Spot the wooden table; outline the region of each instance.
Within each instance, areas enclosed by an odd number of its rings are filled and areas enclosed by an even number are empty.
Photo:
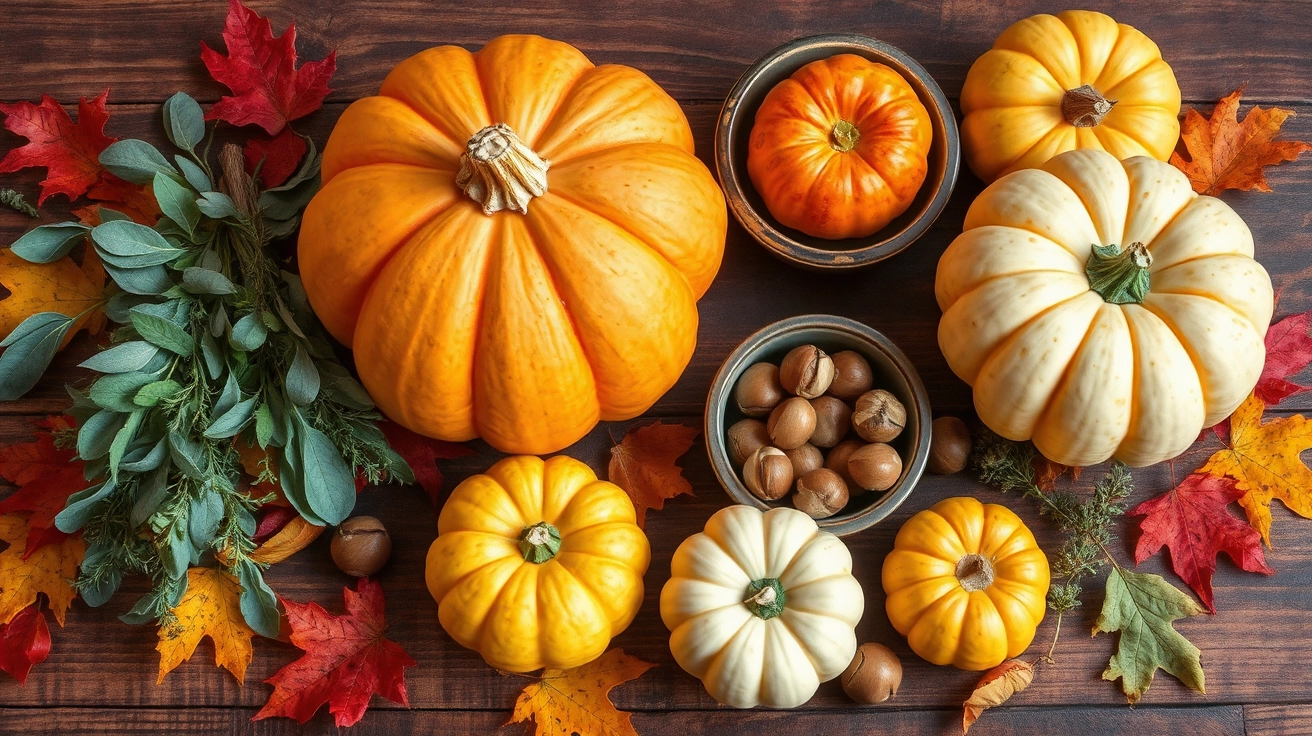
[[[617,62],[643,69],[682,103],[708,164],[716,113],[737,76],[760,55],[793,37],[823,32],[859,32],[893,43],[922,62],[954,100],[970,64],[1008,24],[1032,13],[1062,9],[1048,2],[805,0],[770,2],[746,0],[465,0],[255,0],[250,4],[280,29],[295,19],[303,58],[317,59],[336,48],[339,68],[328,103],[300,126],[321,143],[348,102],[374,92],[391,66],[421,49],[448,42],[476,48],[503,32],[537,33],[574,43],[598,63]],[[1180,621],[1177,628],[1201,648],[1208,695],[1193,693],[1162,672],[1138,708],[1128,708],[1118,686],[1099,679],[1115,643],[1111,636],[1088,637],[1102,595],[1094,582],[1084,608],[1069,617],[1053,667],[1044,667],[1031,688],[982,720],[976,733],[1255,734],[1312,733],[1312,524],[1276,505],[1270,577],[1244,573],[1223,558],[1215,578],[1217,614]],[[903,508],[883,525],[848,539],[868,599],[859,637],[890,644],[906,667],[902,690],[890,705],[861,710],[830,682],[803,708],[790,712],[724,710],[671,659],[657,597],[676,545],[727,502],[699,443],[682,461],[696,493],[647,516],[653,555],[643,609],[615,645],[660,666],[612,694],[642,734],[792,734],[957,733],[960,707],[978,675],[929,665],[914,656],[886,620],[878,571],[898,527],[910,514],[952,494],[972,494],[1016,508],[1050,549],[1058,539],[1025,501],[1000,496],[966,477],[926,477]],[[291,645],[260,639],[244,685],[214,666],[209,642],[158,686],[154,627],[128,627],[116,619],[145,586],[137,580],[100,610],[76,602],[47,662],[35,668],[26,687],[0,676],[0,733],[281,733],[334,731],[325,708],[303,729],[284,719],[249,723],[272,689],[261,682],[299,654]],[[217,0],[4,0],[0,13],[0,100],[35,100],[44,92],[67,105],[111,87],[110,135],[164,141],[158,105],[179,88],[210,104],[225,91],[209,79],[199,59],[199,41],[218,45],[227,4]],[[712,374],[738,342],[768,322],[800,313],[833,313],[859,319],[884,332],[911,356],[932,396],[935,414],[971,415],[969,389],[950,373],[935,343],[934,267],[982,185],[964,170],[951,204],[932,231],[908,251],[861,273],[838,276],[807,274],[772,259],[733,223],[719,277],[701,304],[700,344],[684,378],[646,416],[698,426]],[[392,635],[420,664],[407,672],[410,711],[376,698],[357,733],[492,733],[505,721],[524,679],[500,675],[445,636],[423,583],[424,554],[435,534],[435,511],[420,489],[393,486],[365,491],[356,510],[383,518],[396,540],[394,556],[382,575]],[[1150,34],[1174,68],[1187,104],[1209,109],[1216,99],[1247,82],[1245,102],[1294,108],[1285,136],[1312,140],[1312,3],[1298,0],[1139,3],[1087,2]],[[1312,156],[1270,172],[1274,192],[1224,195],[1253,229],[1258,255],[1281,292],[1280,315],[1312,309]],[[0,443],[30,440],[33,415],[60,412],[67,404],[61,385],[84,375],[73,367],[93,346],[84,337],[59,359],[43,383],[22,401],[0,405]],[[268,574],[274,590],[296,601],[314,600],[340,612],[342,586],[351,582],[332,566],[325,538]],[[608,449],[626,426],[601,426],[568,452],[603,471]],[[1164,466],[1136,471],[1136,503],[1170,487],[1173,470]],[[449,485],[490,466],[496,454],[479,444],[479,455],[444,465]],[[0,242],[10,243],[30,224],[24,217],[0,210]],[[1214,448],[1197,447],[1175,463],[1176,478],[1194,469]],[[1127,521],[1114,551],[1128,564],[1138,525]],[[41,173],[30,170],[3,180],[33,194]],[[1139,567],[1181,584],[1158,557]],[[1312,410],[1306,394],[1277,413]],[[1038,631],[1034,651],[1052,636],[1052,617]],[[0,151],[21,141],[0,132]]]

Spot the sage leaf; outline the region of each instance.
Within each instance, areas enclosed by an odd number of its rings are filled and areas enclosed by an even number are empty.
[[[204,456],[204,450],[199,444],[177,430],[171,430],[168,436],[171,458],[180,471],[192,478],[203,482],[208,479],[207,466]]]
[[[39,226],[25,233],[12,244],[10,249],[14,255],[33,263],[49,264],[62,258],[81,242],[92,229],[84,225],[72,222]]]
[[[313,360],[298,341],[295,355],[285,379],[285,388],[289,398],[296,406],[307,406],[313,402],[318,395],[320,388],[320,375]]]
[[[212,181],[202,168],[182,155],[175,155],[174,160],[189,185],[203,196],[214,188]]]
[[[152,189],[162,213],[183,228],[189,236],[194,235],[196,226],[200,223],[201,212],[197,205],[196,194],[190,187],[179,183],[172,177],[161,173],[154,176]]]
[[[236,294],[237,288],[226,276],[216,271],[198,267],[185,268],[183,275],[183,286],[189,291],[196,294],[222,295]]]
[[[188,516],[188,530],[193,548],[200,552],[204,552],[213,540],[223,519],[224,511],[223,499],[220,494],[212,489],[207,489],[191,501]]]
[[[212,219],[219,220],[229,220],[238,221],[242,220],[242,216],[232,199],[228,195],[218,192],[204,192],[196,203],[201,212]]]
[[[237,518],[238,526],[244,534],[251,537],[255,536],[258,529],[258,524],[253,514],[245,507],[239,506],[234,514]]]
[[[157,547],[164,571],[171,579],[180,579],[186,576],[194,550],[189,537],[186,524],[181,519],[177,519],[169,527],[161,545]]]
[[[131,313],[131,322],[141,337],[150,343],[181,356],[191,356],[194,352],[194,340],[185,329],[172,321],[135,308]]]
[[[117,479],[119,466],[124,453],[135,438],[144,418],[144,412],[139,410],[130,414],[123,427],[116,433],[110,448],[108,465],[109,465],[111,479]]]
[[[276,596],[264,580],[259,568],[248,560],[242,560],[239,566],[238,575],[243,590],[240,596],[240,608],[247,625],[259,635],[275,639],[279,634],[280,620]]]
[[[77,582],[79,596],[91,607],[99,607],[108,601],[118,589],[122,580],[122,570],[113,567],[106,569],[102,561],[110,554],[111,544],[105,541],[98,541],[88,546],[81,564],[83,570],[96,569],[100,573],[93,578],[85,577]]]
[[[207,374],[211,380],[217,380],[221,374],[224,367],[224,362],[219,352],[219,348],[215,340],[209,332],[203,332],[201,338],[202,355],[205,365]]]
[[[180,392],[182,387],[177,381],[170,379],[157,381],[147,384],[141,388],[133,398],[134,404],[141,407],[154,407],[161,401]]]
[[[132,372],[143,368],[160,352],[158,347],[143,341],[129,341],[117,345],[82,362],[79,366],[105,374]]]
[[[103,265],[107,273],[116,284],[125,291],[137,295],[153,296],[161,294],[167,291],[174,285],[167,272],[162,266],[152,266],[137,268],[122,268],[111,263],[105,261]]]
[[[279,455],[278,468],[278,476],[284,494],[292,505],[309,523],[317,525],[328,525],[314,511],[309,505],[301,475],[303,465],[298,448],[294,447],[293,436],[289,426],[287,444]]]
[[[97,207],[97,212],[101,223],[113,221],[129,221],[133,218],[122,212],[101,205]]]
[[[71,534],[83,528],[93,515],[96,507],[116,489],[115,481],[111,479],[102,483],[69,496],[65,507],[55,518],[55,527],[64,533]]]
[[[306,501],[317,517],[334,525],[346,519],[354,507],[356,496],[354,474],[330,439],[320,430],[304,422],[297,430],[296,444],[300,450],[301,462],[300,472]]]
[[[241,391],[239,382],[235,372],[229,372],[219,396],[216,400],[213,406],[213,414],[216,416],[224,414],[241,400]]]
[[[271,410],[267,403],[259,406],[255,413],[255,426],[257,443],[262,450],[267,448],[273,436],[273,427],[274,421]]]
[[[91,386],[89,397],[99,406],[105,409],[128,414],[136,411],[140,408],[135,404],[134,399],[140,389],[156,380],[156,375],[137,372],[104,375]]]
[[[43,312],[31,316],[22,321],[0,344],[5,350],[0,356],[0,401],[13,401],[28,392],[38,381],[51,361],[74,322],[73,318],[54,312]]]
[[[1183,684],[1201,693],[1205,691],[1205,676],[1199,660],[1200,650],[1172,627],[1173,620],[1202,614],[1206,611],[1192,599],[1158,575],[1139,573],[1114,566],[1107,577],[1104,605],[1093,629],[1093,634],[1120,631],[1117,649],[1103,675],[1104,680],[1122,679],[1122,688],[1130,704],[1134,705],[1150,687],[1156,670],[1160,668],[1177,677]]]
[[[167,442],[165,438],[160,438],[145,455],[135,460],[129,461],[125,458],[120,464],[120,469],[127,472],[140,473],[150,472],[157,469],[163,464],[168,452]]]
[[[91,230],[91,237],[105,260],[122,268],[135,268],[169,263],[183,254],[183,249],[178,248],[153,229],[131,221],[122,220],[102,223]]]
[[[254,413],[257,397],[252,397],[236,404],[223,414],[215,419],[205,431],[203,436],[213,439],[222,439],[232,437],[238,434],[251,419]]]
[[[108,410],[101,410],[81,424],[78,429],[77,446],[78,455],[81,459],[90,461],[107,455],[117,433],[127,421],[127,414]]]
[[[152,622],[157,618],[156,611],[159,607],[159,596],[155,591],[139,597],[131,609],[118,617],[121,622],[130,625],[140,625]]]
[[[264,342],[267,337],[267,329],[256,313],[252,312],[244,316],[232,325],[229,342],[236,349],[249,352],[258,349]]]
[[[205,126],[203,113],[199,104],[191,97],[184,92],[179,91],[167,100],[163,107],[163,117],[165,130],[170,140],[177,147],[191,152],[205,138]]]
[[[147,142],[136,139],[125,139],[111,144],[100,153],[99,162],[112,173],[132,183],[140,185],[150,184],[158,173],[176,175],[177,171],[172,166],[156,148]]]
[[[163,463],[137,484],[137,496],[129,515],[130,527],[133,531],[140,528],[148,519],[156,513],[168,493],[168,463]],[[165,440],[161,440],[161,445],[165,444]]]
[[[120,324],[127,324],[130,320],[130,310],[138,306],[149,303],[153,297],[120,291],[110,298],[104,309],[105,314],[110,320]]]

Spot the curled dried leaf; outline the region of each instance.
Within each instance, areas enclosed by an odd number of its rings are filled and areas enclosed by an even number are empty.
[[[979,681],[970,698],[963,703],[963,733],[968,732],[970,728],[986,709],[1003,704],[1015,694],[1025,689],[1033,681],[1035,664],[1018,660],[1008,660],[988,671]]]

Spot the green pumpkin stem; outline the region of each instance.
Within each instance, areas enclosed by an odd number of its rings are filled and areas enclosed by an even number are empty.
[[[1102,296],[1106,302],[1114,304],[1142,303],[1150,289],[1150,269],[1153,259],[1144,244],[1135,242],[1123,250],[1116,244],[1104,246],[1094,245],[1085,269],[1091,288]]]
[[[746,592],[747,598],[742,602],[753,614],[763,620],[774,618],[783,612],[786,601],[786,595],[782,585],[777,578],[761,578],[750,583]]]
[[[541,564],[553,558],[558,552],[561,546],[561,535],[555,527],[543,521],[524,528],[519,537],[518,546],[525,560],[534,564]]]
[[[859,129],[850,122],[840,119],[834,126],[831,132],[830,141],[831,147],[840,152],[847,152],[852,150],[858,143],[861,137]]]

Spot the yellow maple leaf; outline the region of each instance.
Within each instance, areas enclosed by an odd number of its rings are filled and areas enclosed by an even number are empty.
[[[1239,489],[1246,492],[1238,501],[1247,514],[1250,524],[1259,531],[1265,543],[1270,548],[1271,500],[1278,499],[1294,512],[1306,518],[1312,518],[1312,470],[1300,460],[1300,453],[1312,447],[1312,423],[1300,415],[1261,423],[1265,404],[1255,396],[1250,396],[1231,416],[1230,440],[1227,447],[1215,453],[1200,470],[1218,477],[1227,476],[1234,478]]]
[[[254,632],[246,623],[240,609],[241,585],[235,577],[220,569],[195,567],[188,570],[188,588],[173,611],[175,620],[160,627],[157,648],[161,655],[157,684],[162,683],[166,675],[184,661],[190,659],[203,636],[210,636],[215,648],[215,664],[231,672],[239,682],[243,682],[246,668],[253,656],[252,639]]]
[[[49,264],[35,264],[22,259],[6,248],[0,251],[0,284],[11,293],[0,299],[0,339],[8,335],[27,317],[40,312],[56,312],[72,317],[83,315],[65,337],[61,347],[66,346],[78,330],[85,328],[91,334],[97,334],[104,325],[105,319],[103,312],[95,307],[102,300],[105,275],[102,265],[93,253],[88,252],[81,268],[67,256]]]
[[[622,649],[612,649],[591,663],[567,670],[545,670],[538,681],[526,687],[520,694],[508,725],[532,719],[536,725],[535,736],[570,736],[575,733],[593,736],[638,736],[631,724],[631,713],[618,711],[608,698],[610,690],[622,683],[636,678],[655,665],[625,654]]]
[[[26,519],[13,513],[0,516],[0,538],[11,545],[0,555],[0,624],[6,624],[19,612],[36,601],[38,593],[44,593],[57,622],[63,627],[67,610],[76,594],[72,584],[85,551],[85,544],[79,535],[66,538],[60,542],[44,545],[33,552],[27,559],[23,559],[28,531]]]

